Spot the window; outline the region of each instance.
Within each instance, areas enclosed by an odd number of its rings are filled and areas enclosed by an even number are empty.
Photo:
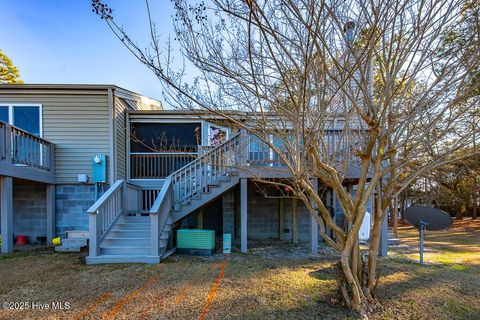
[[[176,153],[187,152],[197,152],[197,148],[201,143],[201,123],[132,123],[131,140],[131,152],[172,152]]]
[[[42,136],[41,127],[42,120],[41,116],[41,112],[42,106],[37,104],[12,104],[8,105],[0,105],[0,121],[4,122],[9,123],[32,134],[40,137]]]

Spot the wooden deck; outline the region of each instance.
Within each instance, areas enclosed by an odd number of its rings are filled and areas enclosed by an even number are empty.
[[[54,151],[55,147],[53,143],[33,135],[23,130],[6,123],[0,121],[0,175],[15,178],[30,180],[50,184],[54,184],[56,181],[54,166]]]
[[[21,129],[6,123],[0,121],[0,214],[2,242],[1,253],[8,253],[13,251],[13,180],[16,178],[44,183],[46,188],[46,212],[47,240],[50,244],[55,232],[55,186],[56,180],[54,164],[54,144],[48,141],[31,134]]]

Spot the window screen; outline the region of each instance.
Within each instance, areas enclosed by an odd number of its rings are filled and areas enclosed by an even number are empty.
[[[131,152],[197,152],[197,148],[201,143],[201,123],[132,123],[131,138]]]

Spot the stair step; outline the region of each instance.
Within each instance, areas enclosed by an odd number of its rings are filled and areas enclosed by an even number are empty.
[[[147,217],[120,217],[117,221],[117,223],[129,223],[136,224],[141,223],[146,224],[150,223],[150,218],[149,216]]]
[[[89,257],[91,256],[86,257],[86,264],[95,264],[116,263],[137,263],[158,264],[160,261],[160,257],[156,256],[146,255],[129,255],[122,254],[118,255],[101,255],[94,257]]]
[[[150,244],[151,238],[149,237],[107,237],[102,241],[102,245],[109,246],[127,246],[131,245],[136,246],[149,246]]]
[[[112,229],[107,235],[109,236],[107,237],[118,238],[137,238],[150,237],[150,229],[146,230],[116,230]]]
[[[149,223],[129,223],[117,222],[112,228],[112,230],[146,230],[150,230],[151,226],[151,224]]]
[[[103,255],[143,255],[141,254],[148,255],[150,252],[150,246],[135,246],[131,245],[127,246],[123,246],[103,245],[103,243],[100,247],[101,253]]]

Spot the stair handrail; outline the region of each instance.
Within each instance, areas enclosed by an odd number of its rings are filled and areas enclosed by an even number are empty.
[[[171,175],[175,206],[181,205],[185,201],[189,201],[195,194],[208,189],[210,184],[218,183],[218,177],[228,176],[239,163],[238,159],[241,159],[241,139],[242,133],[240,132],[218,146],[210,150],[200,157],[177,171]],[[233,162],[230,164],[226,163],[229,159]],[[228,154],[229,150],[232,153]]]
[[[167,219],[172,209],[173,204],[172,202],[173,198],[172,191],[172,182],[171,178],[167,178],[155,200],[150,210],[151,228],[151,255],[156,256],[160,256],[160,239]]]
[[[203,159],[207,157],[235,139],[241,135],[241,132],[238,132],[231,137],[217,146],[209,150],[194,160],[170,174],[169,177],[172,177],[176,175],[180,172],[185,170],[188,167],[198,164]]]
[[[209,165],[206,160],[207,158],[212,159],[212,156],[217,157],[223,154],[222,149],[226,148],[233,143],[242,135],[241,130],[227,140],[206,152],[193,161],[169,175],[166,179],[150,210],[151,228],[151,255],[156,256],[160,256],[160,239],[167,219],[173,208],[176,203],[174,186],[176,178],[180,174],[180,183],[185,180],[187,180],[187,174],[183,172],[191,171],[190,175],[188,175],[191,179],[191,173],[195,172],[197,175],[197,171],[191,168],[202,168],[202,165]],[[239,156],[235,154],[234,156]]]
[[[100,244],[117,219],[123,214],[125,205],[124,202],[124,188],[127,187],[124,180],[117,180],[87,211],[89,218],[89,249],[90,256],[98,256],[100,249]]]

